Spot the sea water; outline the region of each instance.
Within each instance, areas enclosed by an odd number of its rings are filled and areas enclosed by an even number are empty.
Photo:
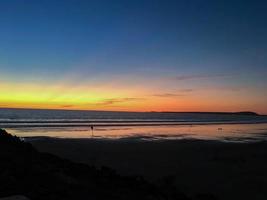
[[[267,132],[267,116],[227,113],[186,113],[164,112],[124,112],[102,111],[86,111],[64,110],[49,110],[27,109],[0,109],[0,128],[5,128],[11,133],[21,137],[49,136],[50,137],[77,138],[119,139],[159,140],[157,139],[218,139],[228,141],[244,141],[265,140],[265,135]]]

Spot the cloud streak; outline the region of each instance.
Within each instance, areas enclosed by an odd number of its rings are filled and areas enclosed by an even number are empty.
[[[73,105],[63,105],[60,107],[65,108],[70,108],[75,106]]]
[[[179,97],[186,96],[186,93],[189,93],[195,91],[192,89],[182,89],[180,90],[176,93],[164,93],[154,94],[151,96],[159,97],[168,98],[175,97]]]
[[[103,106],[116,104],[120,103],[131,102],[137,101],[144,100],[144,98],[108,98],[110,99],[105,99],[94,104],[94,105]]]
[[[185,96],[182,94],[168,93],[164,93],[160,94],[155,94],[151,96],[160,97],[169,98],[170,97],[174,97]]]
[[[202,79],[209,79],[218,78],[225,77],[229,77],[229,75],[221,74],[216,74],[214,75],[182,75],[174,77],[175,80],[182,81],[187,80]]]

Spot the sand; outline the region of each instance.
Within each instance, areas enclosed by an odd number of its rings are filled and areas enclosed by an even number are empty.
[[[17,196],[12,196],[8,197],[0,198],[0,200],[30,200],[28,198],[24,196],[19,195]]]
[[[267,199],[267,142],[241,143],[229,143],[217,141],[187,140],[169,140],[153,141],[127,140],[123,139],[119,140],[76,139],[75,139],[34,138],[30,140],[33,145],[42,152],[49,152],[71,160],[97,166],[105,165],[113,168],[123,175],[141,175],[151,181],[156,181],[161,178],[168,176],[175,179],[176,185],[185,193],[191,195],[205,193],[213,194],[220,199],[255,199],[253,200]]]

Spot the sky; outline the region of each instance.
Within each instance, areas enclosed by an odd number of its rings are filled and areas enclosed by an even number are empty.
[[[137,111],[253,111],[267,115],[267,11],[267,2],[263,0],[228,0],[137,0],[133,1],[117,0],[48,0],[44,1],[36,0],[2,0],[0,6],[0,107],[25,108],[104,110]]]

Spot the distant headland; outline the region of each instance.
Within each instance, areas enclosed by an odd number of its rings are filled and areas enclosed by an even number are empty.
[[[233,112],[177,112],[167,111],[165,112],[158,112],[161,113],[178,113],[183,114],[181,113],[186,114],[211,114],[226,115],[246,115],[255,116],[259,116],[261,115],[255,112],[249,111]]]
[[[231,112],[225,112],[217,111],[219,112],[201,111],[121,111],[111,110],[113,111],[107,110],[89,110],[63,109],[50,109],[26,108],[14,108],[0,107],[0,110],[39,110],[64,111],[75,111],[94,112],[112,112],[131,113],[168,113],[187,114],[211,114],[230,115],[244,115],[257,116],[261,116],[261,114],[255,113],[257,112],[249,111]]]

